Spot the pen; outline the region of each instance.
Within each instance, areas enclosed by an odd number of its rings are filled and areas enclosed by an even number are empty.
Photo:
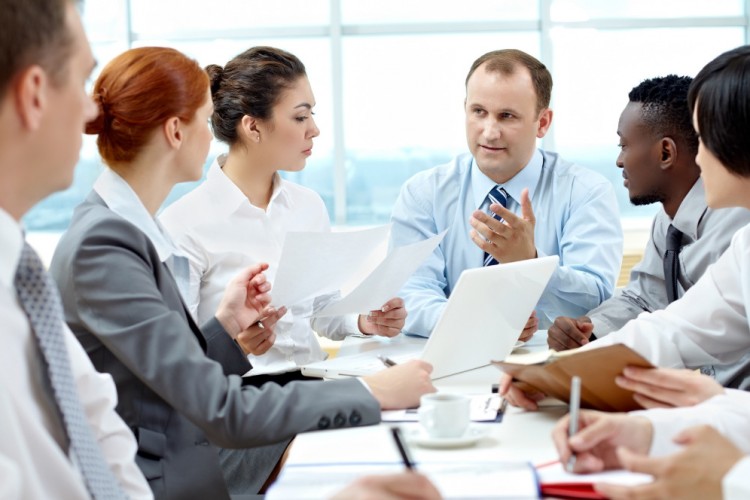
[[[387,367],[391,367],[396,365],[397,363],[385,356],[379,354],[378,359]]]
[[[570,408],[569,425],[568,436],[571,437],[578,432],[579,420],[581,381],[579,376],[573,376],[571,382],[571,390],[569,406]],[[566,469],[569,473],[573,471],[576,461],[576,456],[573,452],[567,462]]]
[[[400,428],[395,426],[391,428],[391,433],[400,454],[405,467],[409,470],[415,470],[415,465],[409,454],[405,444],[402,438]]]

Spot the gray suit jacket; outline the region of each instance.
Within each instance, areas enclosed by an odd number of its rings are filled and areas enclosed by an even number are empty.
[[[60,288],[67,322],[99,371],[111,374],[117,386],[119,399],[117,411],[133,431],[139,444],[136,460],[158,498],[213,498],[228,497],[214,447],[243,448],[281,442],[300,432],[379,423],[379,404],[359,381],[293,382],[283,387],[269,383],[259,388],[243,385],[240,375],[251,367],[245,356],[214,318],[200,330],[182,302],[176,283],[144,232],[111,211],[96,193],[92,193],[76,210],[69,229],[59,242],[50,269]]]

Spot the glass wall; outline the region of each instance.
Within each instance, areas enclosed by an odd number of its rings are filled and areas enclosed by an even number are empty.
[[[617,121],[630,89],[645,78],[673,73],[693,76],[711,57],[747,41],[748,17],[743,0],[614,0],[607,2],[588,0],[382,0],[374,3],[357,0],[215,0],[211,2],[196,0],[114,0],[84,3],[84,21],[101,69],[115,54],[134,46],[165,45],[177,48],[197,59],[201,65],[221,64],[252,45],[274,45],[293,52],[305,62],[317,102],[316,117],[321,133],[305,169],[286,177],[316,190],[324,200],[335,225],[385,223],[403,182],[418,171],[437,165],[466,150],[463,109],[465,75],[472,61],[486,51],[509,47],[520,48],[540,58],[551,69],[555,82],[553,93],[554,125],[540,145],[607,176],[616,187],[624,220],[647,220],[658,207],[631,207],[614,161],[617,154]],[[72,188],[49,198],[30,212],[25,221],[29,230],[64,230],[75,206],[84,198],[101,169],[93,139],[86,138]],[[194,187],[195,183],[179,185],[167,200],[167,204]],[[226,147],[213,144],[206,166]]]

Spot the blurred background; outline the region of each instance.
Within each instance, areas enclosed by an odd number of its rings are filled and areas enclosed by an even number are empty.
[[[725,50],[748,43],[748,0],[563,0],[313,0],[87,0],[83,9],[85,25],[101,70],[112,57],[131,47],[155,45],[175,47],[196,59],[203,66],[212,63],[222,64],[253,45],[273,45],[294,53],[305,63],[317,102],[315,117],[321,132],[305,170],[284,176],[319,192],[336,227],[371,225],[386,222],[403,182],[418,171],[443,163],[466,150],[463,109],[464,79],[473,60],[487,51],[503,48],[519,48],[543,60],[553,74],[553,127],[539,145],[605,175],[616,186],[625,232],[645,234],[657,206],[631,207],[615,159],[618,153],[617,121],[630,89],[644,79],[671,73],[693,76],[708,61]],[[93,138],[86,138],[72,188],[46,199],[25,217],[27,231],[59,233],[67,227],[74,207],[85,197],[102,168]],[[177,185],[167,204],[196,186],[196,182]],[[217,142],[212,146],[206,166],[226,148]]]

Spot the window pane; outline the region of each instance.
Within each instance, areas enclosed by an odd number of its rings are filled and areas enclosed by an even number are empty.
[[[518,32],[472,35],[451,35],[368,37],[352,37],[344,40],[344,126],[347,149],[347,222],[357,224],[385,222],[389,219],[391,209],[403,182],[418,171],[446,162],[455,155],[466,150],[463,104],[465,96],[464,81],[472,62],[485,52],[505,47],[516,47],[538,56],[539,38],[537,33]]]
[[[359,0],[342,0],[342,19],[344,24],[412,23],[478,21],[500,21],[533,20],[538,19],[538,2],[525,0],[466,0],[459,2],[452,0],[380,0],[376,2],[370,2]]]
[[[552,0],[551,11],[551,20],[560,22],[569,21],[584,21],[592,19],[611,18],[636,18],[640,19],[669,18],[710,17],[740,16],[744,14],[744,0],[657,0],[622,0],[615,2],[604,2],[600,0]]]
[[[215,0],[208,2],[201,0],[131,0],[133,31],[142,35],[155,36],[178,32],[188,35],[192,32],[268,27],[325,25],[329,23],[330,10],[328,0]]]
[[[99,2],[91,1],[82,3],[82,17],[87,36],[90,42],[95,45],[100,42],[104,42],[115,41],[125,43],[127,39],[126,6],[125,0],[110,0],[105,2]]]
[[[659,207],[633,207],[629,202],[626,189],[622,185],[621,171],[615,165],[618,140],[616,133],[620,113],[628,101],[627,95],[631,89],[644,79],[671,74],[693,76],[708,62],[720,53],[744,43],[744,34],[742,28],[673,28],[606,31],[582,29],[553,29],[551,35],[554,49],[553,74],[555,82],[552,106],[555,112],[553,131],[557,150],[566,158],[594,169],[608,177],[615,186],[623,216],[651,216]],[[701,44],[695,44],[694,40],[702,40]]]

